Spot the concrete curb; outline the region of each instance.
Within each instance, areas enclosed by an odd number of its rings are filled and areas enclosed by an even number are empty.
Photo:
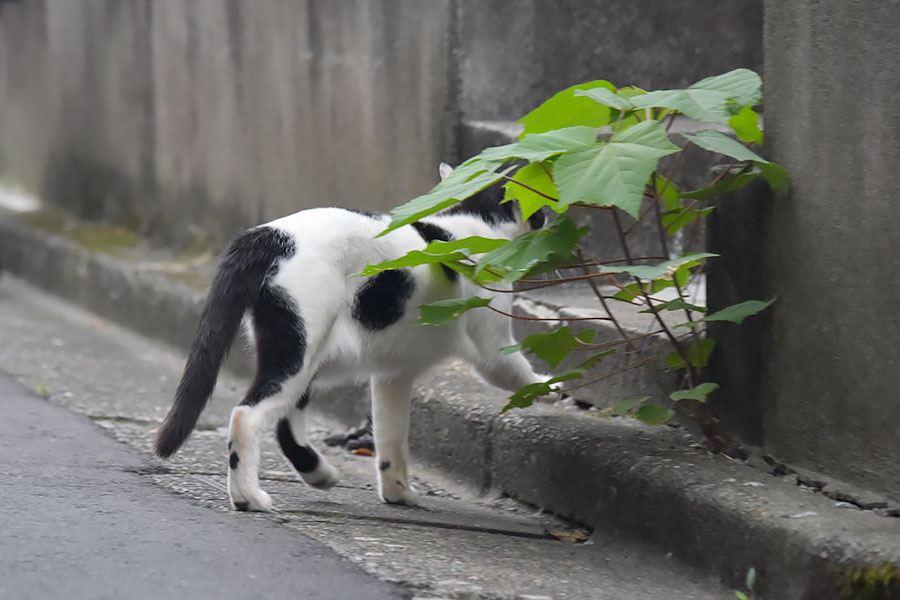
[[[500,414],[505,397],[468,376],[468,369],[454,364],[424,377],[415,393],[410,446],[417,461],[439,468],[451,478],[486,492],[505,493],[596,528],[616,531],[656,544],[687,561],[720,574],[726,582],[739,588],[749,567],[758,570],[757,592],[768,598],[853,598],[839,591],[852,575],[877,579],[882,572],[896,586],[899,571],[883,565],[900,565],[900,520],[857,509],[837,507],[844,504],[797,486],[796,481],[698,450],[683,431],[665,427],[652,428],[627,420],[610,420],[548,406]],[[199,314],[204,294],[124,260],[91,253],[71,241],[32,229],[14,217],[0,217],[0,263],[11,273],[116,322],[162,342],[187,348]],[[358,423],[365,410],[364,389],[347,387],[320,401],[319,409],[349,425]],[[249,373],[247,359],[235,358],[229,366],[240,374]]]

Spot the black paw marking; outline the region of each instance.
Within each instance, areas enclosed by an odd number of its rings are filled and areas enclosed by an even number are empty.
[[[279,421],[277,428],[277,439],[282,451],[299,473],[308,473],[316,470],[319,464],[319,455],[309,446],[301,446],[296,442],[291,430],[289,421],[285,418]]]
[[[240,459],[236,452],[232,451],[230,454],[229,459],[230,468],[233,470],[237,468]]]
[[[234,506],[236,510],[244,512],[249,511],[249,503],[247,502],[234,502]]]
[[[385,471],[391,467],[391,462],[386,460],[380,463],[379,467],[381,471]]]

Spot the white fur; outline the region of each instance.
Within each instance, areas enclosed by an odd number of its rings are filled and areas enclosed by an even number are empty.
[[[425,248],[426,242],[410,225],[376,238],[388,225],[388,217],[374,218],[339,209],[321,208],[299,212],[267,224],[288,234],[297,243],[294,256],[281,260],[271,283],[281,287],[294,299],[306,329],[307,346],[303,369],[281,385],[281,391],[256,405],[235,407],[231,420],[230,439],[240,454],[240,463],[229,477],[229,490],[234,503],[246,502],[251,510],[267,510],[272,506],[268,495],[259,488],[257,434],[264,424],[288,414],[297,443],[306,444],[302,412],[293,405],[311,383],[316,390],[351,380],[370,380],[379,496],[386,502],[416,504],[417,495],[410,485],[407,468],[410,389],[416,377],[433,365],[453,355],[467,359],[488,382],[510,391],[546,378],[534,372],[521,353],[501,354],[497,349],[514,343],[509,318],[482,307],[463,314],[455,323],[444,326],[415,326],[419,306],[449,297],[490,296],[494,307],[511,313],[512,295],[489,292],[460,277],[458,282],[450,282],[440,267],[424,265],[413,268],[415,288],[399,321],[381,330],[370,331],[351,315],[355,295],[366,279],[358,275],[368,265],[401,257],[411,250]],[[436,215],[423,220],[447,229],[456,239],[477,235],[492,238],[512,238],[522,227],[514,222],[493,227],[475,215]],[[337,480],[337,471],[320,457],[321,463],[315,472],[303,476],[310,485],[327,488]]]

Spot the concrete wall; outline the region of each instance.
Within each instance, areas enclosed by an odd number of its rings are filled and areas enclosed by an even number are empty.
[[[733,391],[747,384],[760,386],[761,434],[766,447],[780,459],[825,471],[831,476],[900,494],[900,395],[900,317],[897,308],[897,290],[900,285],[900,215],[895,206],[898,189],[897,167],[900,162],[900,37],[900,13],[897,2],[829,0],[766,1],[764,34],[767,152],[786,166],[794,178],[791,196],[771,200],[768,213],[752,221],[744,247],[753,276],[736,275],[716,283],[750,297],[779,297],[763,332],[748,330],[752,343],[759,343],[762,359],[755,373],[744,364],[728,385]],[[740,336],[731,339],[732,349],[742,343]]]
[[[743,66],[758,69],[761,63],[762,0],[691,0],[687,2],[661,2],[657,0],[461,0],[459,4],[460,107],[467,119],[516,119],[559,90],[584,81],[606,79],[618,86],[636,85],[650,89],[684,86],[702,78]]]
[[[165,0],[28,0],[0,4],[0,177],[15,180],[54,203],[90,218],[105,218],[140,230],[165,243],[183,245],[205,238],[219,243],[239,228],[303,208],[330,204],[384,210],[427,190],[436,180],[439,160],[454,162],[481,149],[460,146],[470,120],[514,120],[563,87],[596,77],[648,86],[680,85],[739,66],[760,67],[761,0],[697,0],[676,7],[650,0],[565,1],[533,0]]]
[[[448,57],[451,10],[447,1],[385,0],[255,0],[251,3],[238,0],[29,0],[2,6],[0,28],[0,173],[87,217],[104,217],[142,229],[166,242],[183,242],[195,232],[211,233],[218,239],[240,227],[307,207],[334,204],[384,210],[428,189],[437,179],[437,163],[447,155]]]

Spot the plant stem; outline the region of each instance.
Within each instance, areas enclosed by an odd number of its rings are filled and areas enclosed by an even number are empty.
[[[644,291],[641,279],[635,276],[634,278],[642,294],[649,309],[667,337],[668,337],[676,351],[683,360],[690,375],[691,382],[694,379],[693,368],[686,353],[665,322],[651,300],[649,294]],[[613,212],[613,217],[617,233],[618,233],[621,245],[629,264],[633,264],[631,257],[629,248],[621,222],[617,212]]]
[[[553,197],[537,190],[511,177],[504,175],[503,178],[510,182],[512,182],[542,197],[555,202],[559,202],[559,199]]]
[[[657,227],[663,252],[667,260],[671,259],[671,254],[669,250],[667,238],[667,231],[662,222],[660,206],[661,200],[661,196],[669,182],[667,179],[662,191],[656,192],[656,197],[653,203],[657,221]],[[684,295],[676,277],[673,277],[673,283],[679,298],[684,302],[686,302]],[[693,323],[693,318],[690,310],[685,307],[684,312],[689,322]],[[657,189],[655,172],[651,177],[654,191]]]
[[[607,321],[612,318],[599,316],[595,317],[571,317],[549,318],[529,317],[508,313],[490,305],[485,306],[493,311],[508,317],[515,319],[529,321],[552,321],[556,322],[563,321],[591,321],[598,320]]]
[[[608,304],[593,279],[588,279],[589,284],[617,331],[629,350],[642,357],[642,352],[634,343],[631,337],[627,334],[622,326],[614,316]],[[641,358],[641,364],[646,365],[654,380],[657,385],[661,390],[665,390],[662,378],[653,362]],[[577,248],[577,252],[583,264],[585,262],[582,248]],[[583,269],[587,272],[587,267],[583,265]]]
[[[568,387],[563,390],[565,393],[569,393],[573,391],[593,384],[597,382],[610,377],[642,366],[648,363],[644,360],[638,360],[640,361],[633,362],[616,369],[608,371],[597,377],[591,379],[576,386]]]

